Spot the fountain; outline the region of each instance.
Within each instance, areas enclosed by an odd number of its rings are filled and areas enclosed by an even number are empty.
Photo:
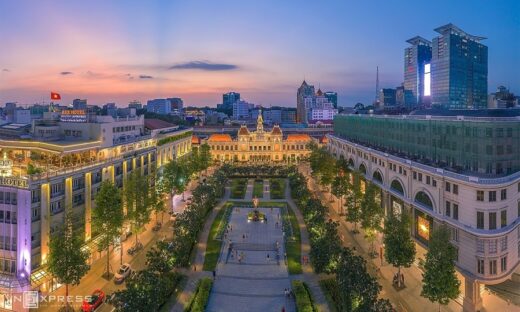
[[[265,220],[265,214],[262,213],[258,211],[258,205],[259,201],[257,197],[253,198],[253,203],[254,209],[253,211],[248,213],[248,222],[252,222],[250,221],[257,222],[264,222]]]

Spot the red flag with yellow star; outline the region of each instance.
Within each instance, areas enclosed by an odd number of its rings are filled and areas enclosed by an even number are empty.
[[[51,100],[61,100],[61,96],[60,94],[55,92],[51,92]]]

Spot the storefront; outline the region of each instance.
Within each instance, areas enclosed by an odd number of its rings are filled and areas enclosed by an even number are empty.
[[[425,213],[415,209],[415,238],[420,242],[427,246],[430,239],[430,235],[433,228],[433,218]]]

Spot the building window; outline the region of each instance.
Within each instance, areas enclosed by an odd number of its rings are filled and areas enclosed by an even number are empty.
[[[502,273],[506,271],[507,271],[507,256],[503,256],[501,259],[501,271]]]
[[[452,215],[453,219],[458,220],[458,204],[453,204]]]
[[[508,240],[507,241],[507,236],[505,236],[500,239],[501,252],[502,251],[503,251],[507,250]]]
[[[430,181],[431,183],[430,178],[431,180],[430,176],[426,176],[426,184],[430,185]]]
[[[433,187],[437,187],[437,181],[434,179],[432,179],[432,185]]]
[[[483,229],[484,227],[484,213],[479,211],[477,213],[477,229]]]
[[[489,229],[492,230],[496,229],[496,212],[490,212],[489,215]]]
[[[451,186],[450,182],[446,182],[445,186],[445,190],[448,192],[451,192]]]
[[[422,173],[418,173],[418,179],[421,183],[422,181]]]
[[[484,191],[480,190],[477,190],[476,193],[477,197],[477,201],[484,201]]]
[[[458,194],[458,185],[457,184],[453,184],[453,194]]]
[[[501,200],[506,200],[507,198],[507,189],[502,189],[501,192]]]
[[[497,253],[497,241],[496,239],[492,239],[488,241],[488,250],[490,254],[494,254]]]
[[[453,227],[451,229],[451,239],[456,242],[460,241],[459,240],[459,233],[457,228]]]
[[[488,198],[489,202],[492,202],[496,201],[496,191],[489,191]]]
[[[485,275],[484,264],[484,260],[482,259],[477,259],[477,271],[478,273],[483,275],[484,273]]]
[[[450,217],[451,215],[451,203],[448,201],[446,201],[446,216]]]
[[[477,239],[477,243],[476,250],[477,248],[477,253],[484,253],[484,240],[480,239]]]
[[[507,226],[507,210],[502,210],[500,214],[502,216],[500,217],[501,223],[501,227],[503,227]]]
[[[489,263],[489,274],[492,275],[496,275],[497,273],[497,260],[490,260]]]

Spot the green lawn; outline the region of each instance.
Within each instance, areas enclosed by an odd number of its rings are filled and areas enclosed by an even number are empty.
[[[287,211],[288,213],[287,218],[289,219],[293,232],[293,237],[287,237],[286,249],[288,261],[288,268],[289,274],[302,274],[301,259],[301,237],[299,225],[295,215],[291,208],[287,206]]]
[[[264,187],[263,180],[256,180],[254,181],[253,196],[260,199],[263,198],[263,189]]]
[[[247,179],[243,178],[235,178],[231,180],[231,198],[238,199],[243,199],[245,196],[246,191],[247,187]]]
[[[227,221],[226,219],[229,215],[230,209],[232,209],[232,203],[228,202],[221,209],[218,213],[212,224],[209,235],[207,239],[205,257],[203,266],[203,270],[207,271],[211,271],[215,270],[216,266],[219,256],[222,244],[222,239],[217,235],[227,226]],[[229,209],[228,213],[225,212]]]
[[[285,197],[285,179],[278,178],[274,178],[270,180],[270,191],[271,199],[284,199]]]

